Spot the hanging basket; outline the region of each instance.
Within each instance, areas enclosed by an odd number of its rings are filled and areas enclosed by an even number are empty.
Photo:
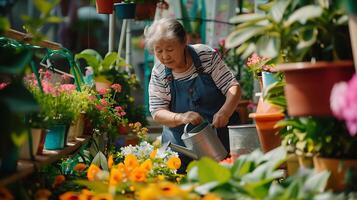
[[[113,12],[113,0],[96,0],[96,7],[97,13],[102,14],[112,14]]]
[[[154,19],[156,10],[156,2],[158,2],[154,0],[152,1],[140,3],[137,3],[135,13],[136,11],[135,18],[137,20],[150,20]]]
[[[118,18],[119,19],[134,19],[135,17],[136,3],[115,3],[114,6],[116,15]]]

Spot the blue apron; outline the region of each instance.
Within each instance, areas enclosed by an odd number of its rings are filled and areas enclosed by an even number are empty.
[[[193,111],[198,113],[205,119],[212,123],[214,114],[222,107],[225,102],[226,98],[214,82],[210,74],[205,73],[198,55],[192,47],[188,45],[188,51],[192,57],[194,66],[198,72],[198,76],[192,79],[180,81],[174,80],[171,69],[165,67],[166,78],[169,82],[171,95],[170,111],[177,113],[183,113],[189,111]],[[162,143],[171,142],[178,145],[185,146],[180,137],[183,133],[184,124],[176,127],[171,128],[164,126],[162,136]],[[229,136],[227,127],[217,128],[217,134],[227,151],[229,153]],[[182,163],[184,169],[191,160],[191,159],[179,153]],[[238,123],[238,114],[235,112],[231,117],[228,124],[230,125]]]

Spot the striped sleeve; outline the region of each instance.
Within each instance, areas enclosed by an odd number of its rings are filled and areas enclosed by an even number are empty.
[[[171,100],[170,88],[166,79],[165,78],[165,73],[164,66],[160,64],[156,65],[155,65],[152,71],[151,77],[148,90],[149,90],[149,109],[151,113],[152,117],[156,111],[163,109],[169,109],[169,105]]]
[[[209,74],[211,74],[211,76],[216,85],[221,91],[225,96],[230,87],[234,86],[239,84],[234,75],[230,70],[223,60],[221,58],[219,54],[213,49],[209,47],[204,45],[205,46],[204,51],[199,53],[200,58],[202,62],[202,64],[205,69],[204,71]]]

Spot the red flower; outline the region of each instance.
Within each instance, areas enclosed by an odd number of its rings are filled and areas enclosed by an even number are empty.
[[[104,95],[108,93],[108,90],[106,88],[102,88],[98,90],[98,92],[100,95]]]
[[[2,90],[8,86],[10,84],[8,83],[0,83],[0,90]]]

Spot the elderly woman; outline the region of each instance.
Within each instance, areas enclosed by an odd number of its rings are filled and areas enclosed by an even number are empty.
[[[154,120],[163,125],[162,144],[170,141],[175,144],[184,145],[181,139],[184,125],[189,123],[196,125],[200,123],[204,120],[208,120],[217,130],[218,135],[221,141],[229,153],[229,138],[227,124],[238,123],[238,116],[235,112],[240,96],[240,87],[238,82],[215,50],[203,44],[188,45],[186,33],[182,25],[175,19],[165,18],[154,22],[151,26],[146,28],[144,34],[147,47],[152,50],[158,61],[153,68],[149,88],[149,97],[150,111]],[[190,160],[180,154],[183,166],[186,166]]]

